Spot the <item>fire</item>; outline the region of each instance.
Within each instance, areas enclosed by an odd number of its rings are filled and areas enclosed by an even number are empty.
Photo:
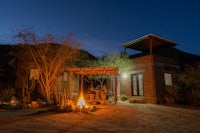
[[[87,105],[83,96],[83,94],[80,94],[79,101],[78,99],[77,105],[80,109],[85,108],[87,108]]]

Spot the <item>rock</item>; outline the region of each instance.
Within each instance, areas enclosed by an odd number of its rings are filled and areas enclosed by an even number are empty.
[[[103,105],[110,105],[110,102],[107,100],[102,100],[99,102]]]
[[[97,110],[96,107],[97,106],[92,106],[90,110],[90,112],[93,112]]]
[[[37,101],[32,101],[29,105],[28,103],[28,107],[31,108],[35,108],[39,107],[39,105]]]
[[[14,96],[12,96],[10,101],[9,104],[11,106],[16,106],[20,104],[19,100]]]
[[[32,108],[32,106],[29,102],[29,104],[27,104],[28,108]]]
[[[72,106],[68,105],[67,105],[65,109],[66,112],[73,112],[73,110]]]

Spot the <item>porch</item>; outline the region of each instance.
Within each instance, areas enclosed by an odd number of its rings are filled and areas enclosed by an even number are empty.
[[[106,86],[96,87],[91,86],[88,88],[84,88],[84,84],[83,80],[84,76],[105,76],[112,77],[114,80],[113,96],[113,100],[114,104],[116,104],[117,98],[117,79],[118,71],[117,67],[97,67],[93,68],[68,68],[67,71],[69,75],[69,89],[70,99],[72,98],[73,90],[73,75],[78,75],[80,79],[79,80],[79,88],[77,91],[77,96],[80,96],[81,93],[83,93],[83,95],[86,101],[89,102],[97,102],[95,103],[102,102],[108,102],[108,88],[107,90]]]

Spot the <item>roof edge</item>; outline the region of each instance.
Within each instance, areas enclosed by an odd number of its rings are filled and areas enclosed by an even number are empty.
[[[150,37],[164,41],[169,43],[175,46],[178,44],[169,40],[158,36],[153,34],[149,34],[147,35],[143,36],[136,39],[128,42],[126,43],[121,44],[121,46],[126,47],[133,44],[134,43],[136,43],[145,39],[149,37]]]

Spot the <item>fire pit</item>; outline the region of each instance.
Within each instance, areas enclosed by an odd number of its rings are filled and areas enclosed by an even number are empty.
[[[83,94],[81,92],[79,99],[77,103],[77,105],[80,109],[84,108],[88,108],[88,107],[84,98]]]
[[[73,101],[71,101],[71,100],[67,102],[67,104],[66,111],[69,112],[92,112],[96,111],[96,106],[89,104],[87,104],[85,98],[84,100],[84,96],[82,92],[81,94],[80,92],[79,97],[77,102]]]

